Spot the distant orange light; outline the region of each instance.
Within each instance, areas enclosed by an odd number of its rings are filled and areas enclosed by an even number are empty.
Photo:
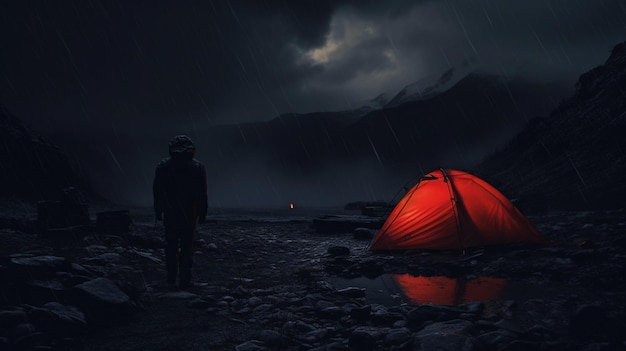
[[[294,204],[292,203],[290,203],[289,206],[290,209],[294,209]]]

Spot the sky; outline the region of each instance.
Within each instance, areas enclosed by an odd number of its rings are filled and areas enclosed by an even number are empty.
[[[105,145],[111,156],[118,153],[120,146],[150,138],[165,138],[177,133],[192,133],[214,125],[269,120],[282,113],[344,110],[354,108],[384,92],[392,95],[410,83],[438,75],[469,60],[488,73],[562,84],[564,96],[572,92],[578,75],[604,62],[613,46],[626,39],[626,2],[618,0],[368,0],[313,1],[257,0],[153,1],[98,0],[34,1],[3,1],[0,5],[0,66],[0,102],[42,134],[64,145],[64,140],[101,144],[113,140],[118,146]]]

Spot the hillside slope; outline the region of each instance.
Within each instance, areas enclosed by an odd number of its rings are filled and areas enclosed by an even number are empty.
[[[61,189],[70,186],[77,186],[85,190],[86,186],[84,180],[72,166],[67,156],[61,149],[50,143],[30,130],[16,117],[10,114],[5,108],[0,105],[0,194],[4,197],[22,197],[39,199],[57,195]]]
[[[510,196],[519,200],[520,206],[528,210],[614,208],[624,207],[626,201],[626,41],[614,47],[608,60],[602,65],[582,75],[577,83],[575,95],[565,100],[546,118],[535,119],[503,149],[483,161],[476,169],[484,176],[488,178]]]

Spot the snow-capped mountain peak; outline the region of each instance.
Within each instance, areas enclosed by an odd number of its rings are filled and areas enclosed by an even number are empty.
[[[406,86],[389,101],[384,107],[386,108],[395,107],[409,101],[423,100],[430,98],[451,88],[462,79],[471,73],[477,70],[474,60],[466,60],[459,66],[450,68],[437,78],[435,75],[426,77]]]

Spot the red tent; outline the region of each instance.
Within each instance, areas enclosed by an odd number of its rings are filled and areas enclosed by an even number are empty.
[[[440,169],[427,174],[400,200],[370,244],[370,250],[440,249],[464,249],[470,247],[515,243],[545,243],[544,238],[520,211],[501,193],[483,180],[472,174],[457,170],[446,170]]]

